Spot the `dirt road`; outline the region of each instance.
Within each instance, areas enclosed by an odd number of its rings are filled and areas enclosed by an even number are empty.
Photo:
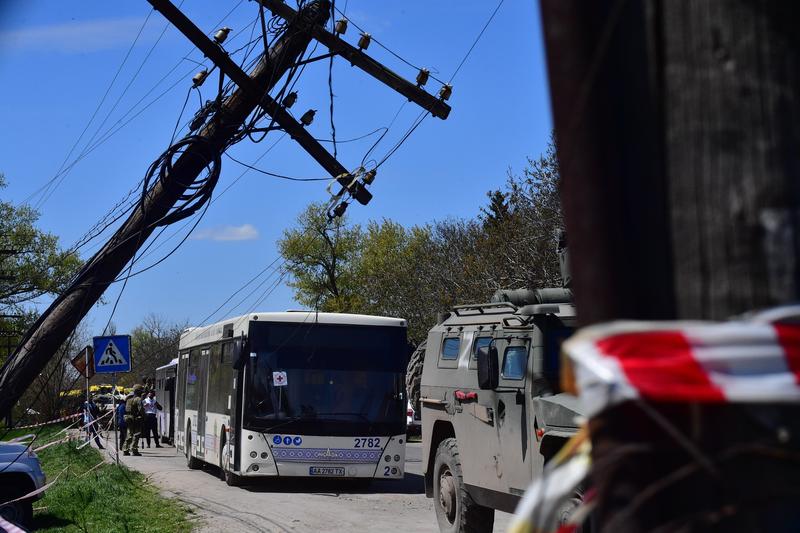
[[[120,457],[126,465],[143,473],[169,497],[178,498],[193,508],[198,518],[198,530],[204,532],[318,532],[389,531],[397,533],[425,532],[436,533],[438,529],[432,501],[425,497],[421,472],[421,444],[408,443],[406,457],[406,478],[401,481],[377,481],[368,489],[344,488],[336,483],[310,480],[282,480],[238,488],[230,487],[218,478],[214,468],[197,471],[187,470],[183,456],[176,454],[175,448],[144,448],[142,457]],[[504,531],[510,515],[497,512],[494,532]]]

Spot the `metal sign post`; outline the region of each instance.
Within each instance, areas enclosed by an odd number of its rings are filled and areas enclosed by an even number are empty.
[[[117,382],[117,375],[115,371],[112,375],[112,408],[113,426],[115,437],[115,456],[116,464],[119,465],[119,440],[117,422],[116,402],[117,388],[116,390]]]
[[[89,350],[84,350],[85,356],[85,386],[86,390],[85,397],[85,401],[83,406],[84,416],[83,420],[85,424],[92,421],[91,414],[89,411],[90,389],[89,364]],[[90,426],[86,426],[87,441],[91,440],[91,435]]]

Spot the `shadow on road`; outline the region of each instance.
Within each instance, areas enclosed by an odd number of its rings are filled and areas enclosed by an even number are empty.
[[[315,493],[356,494],[419,494],[424,492],[424,480],[422,475],[406,473],[403,480],[362,479],[355,480],[347,479],[327,479],[293,478],[263,479],[251,481],[241,488],[253,492]]]

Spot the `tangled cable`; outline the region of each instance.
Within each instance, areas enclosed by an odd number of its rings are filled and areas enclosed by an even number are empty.
[[[221,169],[221,154],[206,137],[195,135],[190,135],[173,144],[150,165],[143,181],[141,207],[145,205],[146,194],[156,185],[151,185],[153,178],[157,175],[158,181],[166,187],[181,187],[186,191],[179,196],[173,209],[165,215],[151,224],[155,226],[165,226],[184,219],[194,214],[210,199],[214,188],[219,178]],[[208,167],[208,171],[204,177],[199,177],[188,184],[177,182],[170,184],[166,180],[173,168],[175,156],[180,153],[182,158],[188,153],[192,154],[186,157],[199,157],[203,158],[204,167]],[[192,152],[187,151],[194,146]]]

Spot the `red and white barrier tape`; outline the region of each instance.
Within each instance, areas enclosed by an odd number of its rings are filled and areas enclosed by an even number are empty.
[[[64,437],[60,439],[50,442],[34,449],[33,451],[38,453],[43,450],[55,445],[64,443],[74,439],[71,435],[70,436]]]
[[[52,424],[75,418],[82,415],[82,411],[77,413],[73,414],[62,417],[48,421],[30,425],[20,426],[15,427],[12,429],[23,429],[34,428]]]
[[[587,415],[592,416],[608,407],[627,400],[642,399],[665,402],[691,402],[714,403],[737,402],[755,403],[774,402],[800,402],[800,306],[789,306],[771,310],[743,320],[716,323],[683,321],[669,322],[615,322],[584,328],[564,343],[563,350],[573,363],[578,390]]]

